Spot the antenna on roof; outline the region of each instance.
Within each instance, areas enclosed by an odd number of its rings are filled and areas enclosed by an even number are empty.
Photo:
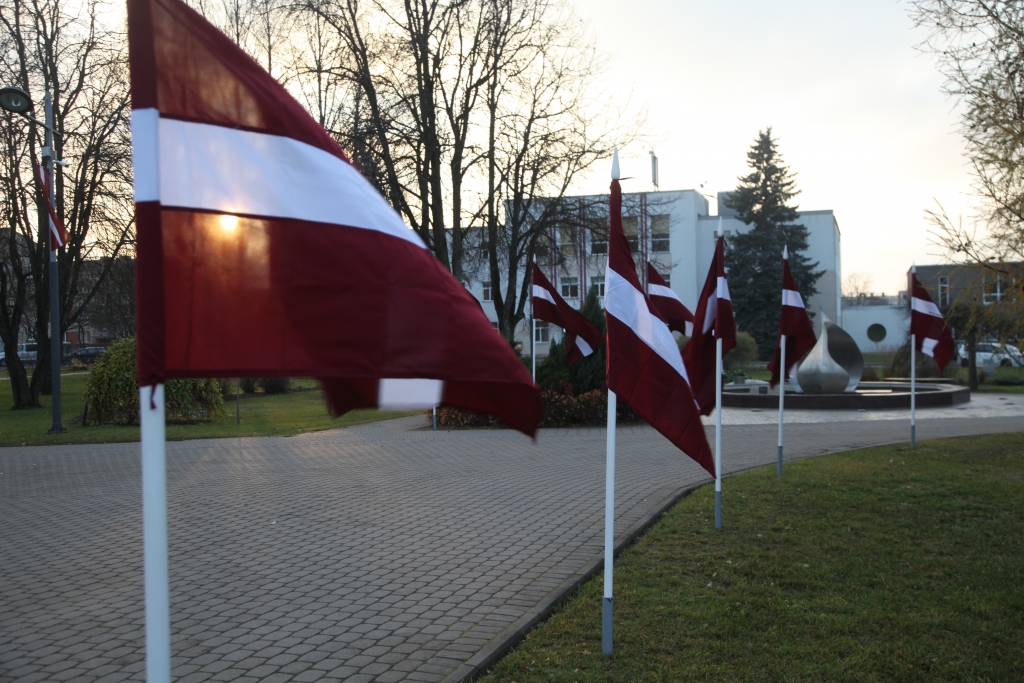
[[[650,152],[652,167],[652,184],[655,190],[659,190],[658,158],[652,149]]]

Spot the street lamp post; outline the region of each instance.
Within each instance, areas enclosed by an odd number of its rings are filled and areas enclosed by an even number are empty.
[[[5,87],[0,90],[0,108],[22,116],[35,124],[43,126],[45,132],[42,152],[43,162],[48,178],[48,200],[52,206],[56,206],[54,173],[55,157],[53,148],[54,126],[51,93],[46,91],[44,98],[45,121],[42,122],[32,116],[32,102],[30,96],[24,90],[14,87]],[[62,424],[60,367],[61,367],[61,346],[57,250],[51,246],[49,264],[50,328],[51,346],[52,425],[48,433],[62,433],[66,431]],[[40,221],[40,239],[51,243],[48,212],[44,209]]]

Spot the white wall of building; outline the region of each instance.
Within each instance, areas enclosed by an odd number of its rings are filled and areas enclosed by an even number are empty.
[[[856,342],[862,353],[895,351],[906,339],[909,332],[909,312],[907,306],[884,306],[848,306],[843,309],[844,321],[841,326]],[[884,332],[884,338],[877,341],[871,339],[869,332],[873,326],[877,326],[873,332],[877,339],[880,329]]]
[[[709,216],[709,202],[705,196],[694,190],[646,192],[647,216],[669,215],[669,252],[648,252],[648,257],[688,308],[695,309],[713,254],[719,216]],[[800,212],[798,221],[808,228],[808,249],[804,252],[824,273],[817,283],[819,293],[808,301],[809,308],[816,313],[820,310],[844,327],[841,303],[841,245],[838,224],[831,210]],[[588,260],[586,281],[580,283],[580,299],[569,300],[570,305],[580,307],[594,277],[604,277],[607,258],[603,255],[591,255]],[[481,274],[468,274],[467,287],[481,302],[485,312],[494,323],[497,319],[493,304],[484,297],[483,281],[489,278],[484,270]],[[640,193],[623,194],[623,217],[639,216]],[[730,214],[722,220],[726,237],[752,229]],[[529,312],[527,305],[527,319],[517,327],[517,338],[523,342],[523,353],[531,354]],[[578,267],[571,263],[559,269],[560,277],[579,277]],[[539,356],[547,355],[548,344],[539,343],[536,350]],[[552,326],[550,340],[560,339],[561,329]],[[586,197],[588,204],[599,201],[599,197]],[[528,275],[522,270],[520,279]],[[587,248],[589,254],[591,246],[588,240]]]

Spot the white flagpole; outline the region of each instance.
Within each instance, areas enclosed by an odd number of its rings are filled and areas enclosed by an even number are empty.
[[[721,415],[722,405],[723,341],[719,336],[716,340],[716,365],[715,388],[716,410],[716,423],[715,464],[716,476],[715,499],[715,525],[717,529],[722,529],[722,480],[721,457],[721,445],[722,423]],[[723,235],[721,215],[718,224],[718,237]],[[716,280],[716,299],[718,294]],[[718,315],[716,307],[716,316]]]
[[[916,335],[912,333],[910,346],[911,362],[911,448],[916,450]]]
[[[783,436],[784,414],[784,399],[785,387],[788,371],[786,359],[786,335],[781,335],[780,345],[781,349],[781,374],[779,384],[779,412],[778,435],[777,466],[777,475],[781,477],[783,472]]]
[[[159,384],[154,387],[139,387],[140,402],[143,511],[146,654],[147,683],[171,683],[169,591],[165,438],[164,385]]]
[[[609,387],[607,399],[606,481],[604,583],[604,589],[602,605],[602,651],[605,656],[611,656],[613,649],[613,571],[614,549],[614,504],[615,482],[615,440],[617,396]],[[620,176],[617,147],[613,152],[612,179],[617,181]]]
[[[611,656],[613,649],[613,567],[614,545],[614,507],[615,485],[615,440],[617,395],[609,389],[608,396],[606,465],[605,545],[604,558],[604,591],[602,615],[602,650],[604,655]]]
[[[910,348],[911,382],[911,448],[916,450],[916,336],[912,331],[911,335]],[[916,265],[913,265],[911,270],[912,274],[912,284],[916,274]],[[913,300],[913,287],[911,287],[911,303]]]
[[[786,347],[787,335],[783,334],[780,339],[780,362],[781,370],[779,386],[779,415],[777,465],[777,475],[781,477],[783,472],[783,436],[784,414],[784,399],[785,387],[789,368],[786,353]],[[788,260],[788,245],[784,247],[783,259],[784,263]],[[785,306],[785,294],[783,291],[783,306]]]
[[[536,324],[535,326],[536,321],[533,316],[532,307],[532,294],[531,296],[531,345],[532,367],[532,378],[535,385],[536,383]]]

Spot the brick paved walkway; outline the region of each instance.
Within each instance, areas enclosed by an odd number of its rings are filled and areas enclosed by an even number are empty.
[[[604,429],[544,430],[535,444],[519,434],[501,431],[437,432],[420,430],[421,418],[404,419],[288,438],[226,439],[170,443],[168,447],[173,666],[176,681],[435,681],[467,675],[512,634],[524,627],[601,552],[604,478]],[[0,449],[0,681],[142,681],[144,672],[140,479],[137,444]],[[616,530],[620,537],[685,488],[706,480],[706,475],[648,427],[620,429]],[[797,458],[907,439],[906,419],[872,419],[832,413],[829,418],[787,426],[787,456]],[[995,417],[979,417],[979,410],[920,414],[919,439],[1024,429],[1023,397],[989,398]],[[729,472],[775,461],[775,429],[766,416],[731,412],[724,434],[724,466]],[[729,524],[728,486],[725,482],[725,523]]]

